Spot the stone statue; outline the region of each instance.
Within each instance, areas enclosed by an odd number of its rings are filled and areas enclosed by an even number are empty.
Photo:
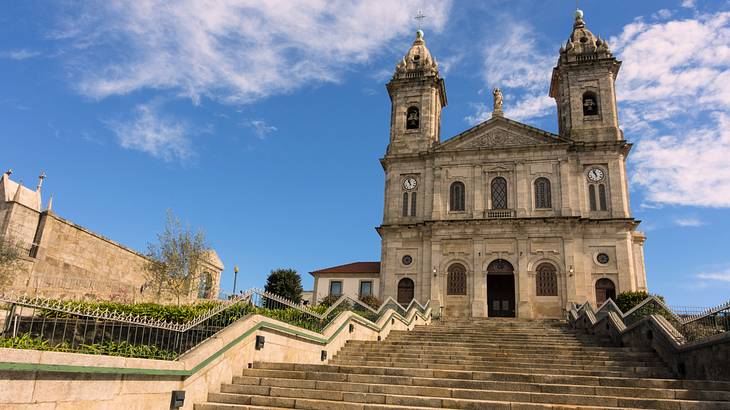
[[[502,115],[503,111],[503,96],[501,91],[499,88],[495,88],[493,92],[494,108],[493,115]]]

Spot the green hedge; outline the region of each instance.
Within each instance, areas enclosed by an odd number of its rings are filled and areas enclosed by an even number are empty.
[[[654,296],[663,302],[665,302],[664,297],[660,295],[652,295],[644,291],[627,291],[619,294],[616,298],[616,303],[623,313],[626,313],[647,298],[651,296]]]
[[[209,301],[193,304],[176,306],[174,305],[164,305],[152,303],[144,303],[128,304],[113,302],[96,302],[74,301],[65,301],[61,305],[68,309],[88,309],[93,310],[97,309],[109,312],[114,312],[137,315],[157,320],[161,320],[173,323],[185,323],[205,313],[212,308],[220,304],[222,302],[213,301]],[[50,310],[43,310],[41,314],[46,317],[69,317],[76,315],[67,314]]]
[[[110,341],[98,344],[72,346],[66,342],[57,344],[51,344],[47,341],[39,338],[34,338],[27,334],[21,336],[6,338],[0,336],[0,347],[6,348],[29,349],[47,351],[55,351],[117,356],[131,357],[152,359],[173,360],[177,358],[178,354],[171,351],[162,350],[150,345],[132,345],[126,342],[119,343]]]

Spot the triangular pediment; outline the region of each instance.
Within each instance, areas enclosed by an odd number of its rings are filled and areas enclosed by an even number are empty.
[[[435,151],[448,151],[466,149],[478,149],[482,148],[493,149],[563,143],[567,141],[554,134],[502,117],[492,117],[492,118],[465,131],[439,145]]]

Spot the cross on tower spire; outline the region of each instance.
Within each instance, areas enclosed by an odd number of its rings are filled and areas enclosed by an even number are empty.
[[[418,21],[418,30],[421,30],[422,26],[422,20],[426,18],[426,16],[419,10],[414,18],[415,19]]]

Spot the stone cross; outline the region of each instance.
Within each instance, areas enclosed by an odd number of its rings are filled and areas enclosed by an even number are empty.
[[[418,30],[421,30],[422,26],[422,20],[426,18],[426,16],[419,10],[414,18],[414,19],[418,20]]]

